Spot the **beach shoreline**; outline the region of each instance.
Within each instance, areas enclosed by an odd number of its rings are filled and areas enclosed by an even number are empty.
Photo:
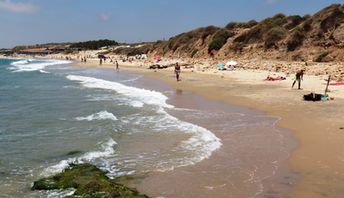
[[[218,72],[214,71],[198,72],[187,69],[182,70],[181,78],[182,82],[176,82],[172,68],[165,70],[148,70],[146,65],[137,66],[120,64],[120,68],[129,71],[142,73],[147,76],[164,82],[175,88],[191,92],[215,100],[259,110],[264,112],[268,115],[279,116],[282,118],[278,123],[279,127],[290,129],[299,143],[298,148],[294,151],[289,159],[289,164],[292,170],[300,175],[300,180],[292,190],[291,197],[341,197],[344,175],[344,169],[342,165],[344,157],[344,145],[341,143],[343,140],[341,116],[342,116],[341,107],[344,104],[342,87],[330,87],[335,91],[329,92],[330,96],[336,95],[334,101],[318,102],[307,102],[302,100],[302,96],[313,91],[319,92],[325,89],[324,81],[325,76],[305,76],[304,90],[290,90],[292,76],[289,80],[282,82],[271,82],[263,81],[263,77],[271,72],[265,71],[256,71]],[[91,66],[97,65],[97,62],[90,62],[85,65],[77,64],[80,66]],[[244,78],[253,74],[257,74],[254,78],[250,79]],[[106,67],[113,67],[110,63]]]
[[[293,77],[289,77],[286,81],[271,82],[262,80],[268,75],[278,75],[282,74],[268,71],[251,70],[227,71],[217,71],[214,69],[203,71],[198,71],[197,68],[187,69],[182,68],[181,82],[176,82],[174,75],[173,68],[169,68],[164,70],[148,70],[149,63],[134,63],[126,64],[120,63],[120,70],[143,74],[147,77],[164,82],[176,89],[190,92],[213,100],[259,110],[271,116],[278,116],[282,118],[278,123],[279,127],[288,129],[292,131],[293,135],[299,142],[297,149],[293,152],[288,161],[290,168],[301,177],[291,192],[291,197],[342,197],[343,192],[342,187],[344,183],[344,169],[342,165],[344,161],[344,146],[341,142],[344,140],[341,107],[344,103],[344,93],[342,87],[330,87],[330,96],[335,98],[333,101],[320,102],[307,102],[302,100],[302,96],[311,92],[315,92],[322,93],[325,88],[324,81],[327,75],[319,76],[310,76],[306,75],[303,84],[304,90],[290,89]],[[99,66],[98,61],[94,60],[86,63],[76,63],[72,66],[110,68],[116,69],[114,65],[110,63]]]

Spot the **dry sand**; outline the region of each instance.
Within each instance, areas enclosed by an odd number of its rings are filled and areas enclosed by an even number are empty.
[[[146,76],[164,81],[177,89],[189,91],[213,99],[261,110],[270,115],[283,117],[278,126],[290,129],[299,142],[299,146],[291,156],[289,160],[290,168],[301,176],[298,182],[291,193],[291,197],[344,197],[344,121],[343,123],[344,86],[331,86],[329,95],[335,99],[332,101],[320,102],[307,102],[302,100],[302,96],[311,92],[323,93],[325,89],[325,80],[328,76],[311,76],[306,74],[302,85],[303,90],[291,89],[292,80],[292,76],[285,81],[280,81],[272,82],[263,80],[268,75],[273,76],[286,75],[281,73],[275,73],[264,71],[250,71],[246,70],[230,71],[217,71],[212,69],[202,72],[203,68],[183,69],[181,76],[182,81],[176,83],[172,68],[161,70],[148,70],[146,65],[142,63],[135,63],[123,65],[121,62],[119,68],[131,71],[144,73]],[[87,66],[97,65],[99,63],[90,61]]]

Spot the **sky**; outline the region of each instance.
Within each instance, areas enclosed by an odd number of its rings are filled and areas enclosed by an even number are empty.
[[[222,27],[232,21],[244,22],[253,19],[259,21],[267,17],[271,17],[277,13],[283,13],[289,15],[299,15],[312,14],[333,3],[344,3],[344,0],[230,0],[0,0],[0,48],[9,48],[20,45],[56,42],[71,42],[102,39],[109,39],[121,42],[130,42],[153,41],[167,39],[175,35],[200,27],[211,25]]]

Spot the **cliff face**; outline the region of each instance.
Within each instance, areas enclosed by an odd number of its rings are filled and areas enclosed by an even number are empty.
[[[344,62],[344,5],[340,4],[334,4],[320,11],[312,16],[286,16],[282,14],[277,14],[258,23],[254,21],[250,21],[246,23],[229,23],[226,27],[222,28],[211,26],[190,31],[173,37],[167,41],[159,41],[154,44],[150,51],[150,55],[159,55],[177,57],[188,57],[201,58],[214,56],[216,58],[238,57],[245,58],[258,58],[288,60],[303,61],[311,61],[323,62],[339,60]]]

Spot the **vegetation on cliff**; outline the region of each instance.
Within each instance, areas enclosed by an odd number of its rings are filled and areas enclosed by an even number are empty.
[[[337,54],[331,57],[335,60],[344,60],[344,5],[340,4],[333,4],[314,14],[313,16],[309,15],[302,16],[296,15],[287,16],[281,13],[258,22],[253,20],[248,22],[230,22],[223,28],[211,26],[196,29],[173,37],[167,41],[161,41],[154,44],[149,53],[163,55],[169,55],[181,57],[208,57],[210,52],[214,50],[218,51],[217,57],[233,56],[247,54],[256,54],[260,56],[265,53],[264,57],[273,58],[281,58],[286,59],[294,57],[302,57],[298,59],[313,60],[317,59],[319,51],[329,51],[330,55]]]
[[[74,43],[70,45],[70,48],[74,48],[86,50],[97,50],[102,47],[113,46],[118,45],[118,42],[112,40],[108,40],[106,39],[104,40],[95,40],[82,42]]]

